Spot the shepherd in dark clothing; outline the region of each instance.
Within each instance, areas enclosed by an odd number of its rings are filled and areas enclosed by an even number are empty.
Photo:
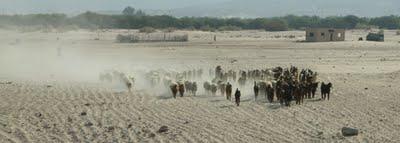
[[[178,90],[178,84],[173,84],[169,86],[171,87],[170,88],[172,92],[174,98],[176,98],[176,97]]]
[[[231,101],[232,87],[232,85],[228,82],[225,89],[226,91],[226,96],[227,100],[230,100]]]
[[[253,87],[255,95],[255,99],[256,101],[259,93],[259,88],[256,82],[254,82],[254,89]]]
[[[184,84],[180,83],[179,83],[178,87],[178,91],[179,91],[181,97],[183,97],[185,92],[185,88]]]
[[[241,94],[238,88],[237,87],[235,94],[235,101],[238,107],[240,104],[240,100]]]

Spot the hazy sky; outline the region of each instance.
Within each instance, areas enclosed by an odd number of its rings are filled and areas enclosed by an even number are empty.
[[[101,12],[111,14],[119,13],[127,6],[131,6],[138,9],[148,10],[147,13],[152,14],[167,14],[175,16],[205,16],[228,17],[265,17],[282,16],[290,14],[303,15],[334,16],[348,15],[367,16],[400,15],[400,0],[0,0],[0,14],[15,14],[38,13],[64,13],[72,15],[88,11]],[[160,11],[153,11],[155,10],[162,10]]]
[[[92,11],[113,11],[120,10],[127,6],[132,6],[136,8],[147,9],[160,9],[162,10],[179,8],[196,5],[214,3],[218,3],[230,0],[0,0],[0,13],[27,13],[50,12],[68,12],[66,13],[75,12],[79,12],[91,10]]]

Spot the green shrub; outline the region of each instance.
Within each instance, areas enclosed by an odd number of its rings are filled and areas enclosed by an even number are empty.
[[[264,29],[267,31],[287,31],[288,29],[288,25],[285,21],[279,20],[273,20],[266,22],[264,26]]]
[[[139,31],[141,33],[152,33],[157,32],[155,31],[157,30],[152,27],[142,27],[144,28],[140,28]]]
[[[203,31],[215,32],[216,30],[216,29],[211,27],[208,25],[200,27],[200,30]]]
[[[239,31],[243,29],[241,27],[233,26],[221,26],[223,27],[219,27],[218,30],[221,31]]]
[[[169,27],[163,30],[163,31],[167,33],[171,33],[176,31],[176,28],[172,27]]]
[[[360,23],[356,25],[355,28],[356,29],[363,29],[368,30],[372,29],[376,29],[380,28],[377,26],[365,24]]]
[[[138,38],[133,35],[124,35],[118,34],[116,38],[116,42],[121,43],[134,43],[138,42]]]

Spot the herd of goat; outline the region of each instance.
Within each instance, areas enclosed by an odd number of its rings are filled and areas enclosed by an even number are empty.
[[[203,81],[203,69],[190,70],[181,72],[175,72],[160,70],[147,72],[144,76],[146,80],[151,86],[153,88],[160,86],[171,92],[173,97],[188,95],[196,96],[198,89],[198,81],[201,80],[205,94],[214,96],[219,95],[226,97],[227,100],[232,100],[233,86],[237,87],[234,94],[236,104],[238,107],[240,103],[241,89],[252,88],[256,101],[260,96],[264,96],[269,102],[279,102],[281,105],[290,106],[292,101],[294,100],[296,104],[302,104],[305,99],[310,99],[315,98],[316,92],[319,86],[319,82],[317,82],[318,73],[308,69],[302,69],[292,66],[288,68],[277,67],[269,69],[243,70],[236,71],[232,70],[225,71],[221,66],[218,66],[214,69],[210,69],[208,74],[211,79],[210,81]],[[130,92],[135,81],[135,77],[116,71],[109,72],[100,74],[100,80],[103,81],[111,82],[116,80],[125,84]],[[321,99],[329,101],[332,83],[326,83],[322,82],[320,86],[321,95]]]

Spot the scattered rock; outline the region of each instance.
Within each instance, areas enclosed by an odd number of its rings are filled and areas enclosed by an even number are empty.
[[[88,122],[84,124],[87,128],[88,127],[93,126],[93,123],[89,122]]]
[[[365,88],[365,90],[368,90],[370,88]]]
[[[44,130],[45,129],[50,129],[51,128],[49,124],[45,123],[43,125]]]
[[[342,135],[345,136],[354,136],[358,135],[359,132],[358,129],[346,127],[343,127],[342,130]]]
[[[73,120],[73,119],[69,117],[68,116],[67,121],[71,123]]]
[[[14,82],[0,82],[0,84],[12,84]]]
[[[54,87],[52,85],[48,85],[45,87],[49,88]]]
[[[158,131],[158,133],[163,133],[168,131],[168,129],[169,131],[168,126],[164,126],[160,127],[160,129]]]
[[[86,112],[83,112],[79,115],[84,116],[88,115],[87,114]]]
[[[322,133],[324,132],[320,131],[317,133],[319,137],[320,136],[324,134]]]
[[[131,128],[132,126],[132,124],[129,124],[127,128]]]
[[[144,127],[140,130],[144,133],[150,133],[152,131],[149,130],[145,127]]]
[[[150,138],[154,138],[156,135],[154,133],[150,133],[148,136]]]
[[[184,124],[188,124],[189,122],[190,121],[185,121]]]
[[[35,113],[35,116],[39,118],[43,116],[42,115],[39,111],[38,113]]]
[[[107,132],[113,132],[115,129],[115,127],[111,126],[112,127],[107,127]]]
[[[87,106],[90,106],[92,104],[87,103],[83,105]]]

